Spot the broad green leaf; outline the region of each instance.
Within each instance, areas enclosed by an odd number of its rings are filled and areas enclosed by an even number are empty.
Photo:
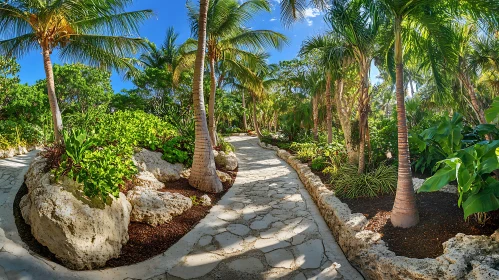
[[[464,217],[465,219],[469,216],[476,213],[493,211],[499,209],[499,200],[492,191],[482,191],[481,193],[475,194],[470,195],[463,204]]]
[[[418,191],[418,193],[421,192],[432,192],[437,191],[439,190],[450,182],[456,179],[456,169],[450,166],[445,166],[436,172],[433,176],[426,180]]]

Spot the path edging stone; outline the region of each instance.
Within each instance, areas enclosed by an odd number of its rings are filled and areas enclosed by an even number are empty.
[[[348,205],[342,202],[336,197],[334,192],[326,187],[318,176],[311,171],[308,165],[304,164],[288,152],[272,145],[259,141],[259,145],[263,148],[276,151],[277,155],[285,161],[296,170],[303,184],[313,199],[344,253],[353,264],[357,266],[367,279],[490,279],[499,279],[499,271],[494,269],[495,264],[499,263],[499,230],[490,236],[474,236],[459,234],[444,243],[444,254],[436,258],[417,259],[400,256],[389,250],[379,233],[364,229],[368,222],[364,215],[352,212]]]

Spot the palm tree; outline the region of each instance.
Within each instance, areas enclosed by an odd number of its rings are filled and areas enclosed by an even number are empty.
[[[364,0],[367,11],[383,16],[390,21],[392,34],[393,58],[395,66],[395,78],[397,113],[398,137],[398,179],[396,196],[391,216],[391,222],[396,227],[409,228],[419,223],[419,216],[416,207],[409,156],[408,134],[405,105],[404,74],[403,34],[417,30],[419,34],[426,34],[427,38],[439,48],[442,53],[450,52],[447,30],[445,26],[449,16],[459,10],[459,14],[466,11],[471,17],[494,20],[499,10],[499,2],[494,0],[449,0],[445,1],[423,0],[414,0],[410,1],[404,0]],[[439,71],[432,71],[439,85]],[[434,70],[438,66],[434,65]]]
[[[333,35],[340,37],[346,44],[346,49],[355,60],[359,68],[360,91],[358,103],[359,127],[359,158],[358,173],[364,173],[365,167],[365,152],[366,140],[369,139],[368,131],[369,127],[368,122],[368,117],[370,109],[370,93],[369,95],[370,82],[369,78],[371,66],[376,50],[376,39],[380,26],[380,22],[371,16],[371,14],[364,10],[359,1],[337,0],[328,13],[327,19],[331,26]]]
[[[203,89],[205,53],[206,47],[207,20],[208,14],[209,0],[200,0],[199,17],[197,26],[198,34],[198,44],[194,70],[193,85],[193,103],[195,118],[195,148],[193,162],[189,179],[189,184],[194,187],[203,191],[215,193],[220,193],[223,189],[221,181],[217,176],[213,152],[207,125],[206,118]]]
[[[61,0],[57,1],[43,0],[13,0],[0,2],[0,32],[6,39],[0,40],[0,53],[10,56],[20,57],[36,49],[41,49],[47,83],[48,95],[54,127],[55,142],[61,142],[62,119],[56,96],[51,56],[54,50],[58,50],[61,59],[73,61],[84,62],[94,66],[119,69],[133,68],[132,60],[126,58],[137,52],[145,43],[142,39],[128,37],[128,34],[136,34],[138,30],[138,25],[153,13],[149,10],[125,12],[125,9],[133,0]]]
[[[217,65],[220,61],[224,60],[226,64],[237,64],[225,67],[236,69],[241,69],[238,65],[240,61],[245,60],[249,61],[254,60],[254,52],[262,50],[268,47],[279,48],[287,41],[286,37],[279,33],[269,30],[254,30],[244,27],[244,24],[251,20],[255,14],[261,11],[270,11],[270,6],[267,0],[250,0],[241,4],[236,0],[216,0],[210,4],[208,13],[207,34],[207,58],[209,63],[211,86],[208,109],[208,122],[210,137],[214,146],[217,146],[216,127],[214,116],[215,100],[217,86],[216,69]],[[188,6],[192,32],[196,33],[198,26],[196,23],[198,16],[198,11],[192,4]],[[227,59],[231,57],[234,59]]]

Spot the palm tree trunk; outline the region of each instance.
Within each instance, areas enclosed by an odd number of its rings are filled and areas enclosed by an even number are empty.
[[[487,122],[485,118],[484,111],[480,105],[477,98],[474,87],[470,79],[466,74],[460,72],[459,77],[459,78],[465,87],[468,93],[473,109],[475,112],[477,116],[480,123],[481,124],[487,124]],[[492,138],[490,135],[486,135],[486,140],[492,140]]]
[[[247,132],[248,128],[247,124],[246,107],[246,105],[244,91],[242,93],[242,99],[243,115],[243,123],[244,131]]]
[[[54,138],[56,143],[62,143],[62,132],[63,126],[61,113],[59,108],[57,99],[55,91],[55,87],[53,70],[50,55],[50,50],[47,48],[43,48],[43,54],[44,66],[46,77],[48,95],[52,116],[53,125],[54,133]]]
[[[206,120],[206,115],[204,103],[203,84],[203,78],[206,43],[206,35],[207,15],[209,0],[200,0],[200,9],[198,39],[198,47],[196,57],[193,81],[193,103],[195,118],[195,146],[193,162],[189,182],[190,185],[200,190],[213,193],[218,193],[222,191],[223,187],[217,175],[211,141]]]
[[[312,102],[313,120],[313,136],[315,141],[318,141],[318,125],[319,121],[318,102],[318,96],[316,93],[316,95],[312,97]]]
[[[208,117],[208,125],[210,138],[213,146],[217,146],[216,124],[214,119],[215,111],[215,104],[216,90],[217,86],[215,74],[215,61],[214,57],[210,57],[210,70],[211,86],[211,90],[209,98]]]
[[[344,86],[344,80],[339,78],[336,82],[336,91],[334,97],[336,105],[338,117],[340,121],[340,125],[344,134],[345,144],[347,152],[348,162],[351,164],[356,164],[357,158],[353,145],[352,138],[352,129],[350,112],[344,107],[343,102],[344,94],[343,96]]]
[[[253,105],[253,117],[254,127],[258,137],[261,138],[262,136],[261,132],[260,131],[257,119],[256,106],[256,100],[255,95],[253,92],[251,95],[252,97]]]
[[[359,158],[358,173],[360,174],[364,173],[365,169],[365,150],[368,128],[369,101],[369,69],[370,65],[367,60],[366,60],[361,63],[360,70],[361,92],[360,92],[358,108],[359,116],[359,135],[360,139],[359,144]]]
[[[408,135],[406,116],[403,82],[403,67],[401,28],[402,18],[397,17],[395,23],[395,52],[396,74],[396,90],[397,112],[398,136],[398,178],[396,195],[394,205],[391,214],[391,221],[393,226],[397,227],[408,228],[416,225],[419,221],[419,215],[417,210],[413,186],[409,154]]]
[[[326,78],[326,94],[325,92],[326,98],[326,107],[327,111],[326,116],[327,136],[327,140],[328,144],[332,143],[332,112],[331,91],[331,75],[328,71]]]

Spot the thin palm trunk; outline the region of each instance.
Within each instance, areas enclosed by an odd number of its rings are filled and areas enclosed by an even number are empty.
[[[332,143],[332,111],[331,90],[331,74],[327,72],[326,81],[326,94],[325,92],[326,98],[326,107],[327,111],[326,116],[327,136],[327,140],[328,144]]]
[[[480,105],[477,98],[474,86],[469,77],[469,76],[463,73],[459,73],[459,78],[463,84],[467,91],[474,111],[475,112],[480,123],[481,124],[487,124],[487,122],[485,118],[484,111]],[[489,135],[485,135],[486,140],[492,140],[492,137]]]
[[[359,158],[358,173],[360,174],[364,173],[365,169],[365,151],[368,129],[369,100],[369,64],[367,60],[363,60],[361,64],[360,71],[361,79],[361,92],[359,98],[358,110],[359,114],[359,135],[360,139],[359,144]]]
[[[246,128],[248,127],[247,124],[246,107],[245,95],[243,91],[242,95],[242,99],[243,115],[243,122],[244,130],[246,133],[248,129]]]
[[[195,118],[195,146],[194,155],[189,184],[196,188],[206,192],[217,193],[222,191],[223,187],[217,175],[211,141],[206,120],[206,115],[204,103],[203,84],[203,78],[206,42],[206,35],[207,15],[209,0],[200,0],[199,28],[198,35],[198,47],[196,57],[193,81],[193,103]]]
[[[403,61],[402,50],[401,25],[402,19],[397,16],[395,23],[395,51],[396,73],[396,89],[397,111],[398,137],[398,178],[396,195],[394,205],[391,214],[391,221],[394,227],[408,228],[416,225],[419,221],[419,215],[417,210],[413,186],[409,154],[408,135],[406,116],[403,80]]]
[[[53,70],[50,55],[50,50],[43,48],[43,54],[44,66],[46,77],[48,95],[52,116],[54,134],[54,138],[56,143],[62,143],[62,132],[63,126],[61,113],[59,108],[57,99],[55,91],[55,87]]]
[[[357,160],[357,157],[353,146],[352,135],[351,115],[351,111],[346,108],[345,104],[343,104],[344,100],[344,80],[340,78],[336,81],[336,85],[335,100],[338,116],[340,123],[344,136],[347,153],[348,161],[351,164],[355,164]]]
[[[315,141],[318,141],[318,129],[319,121],[318,102],[318,96],[317,94],[312,97],[312,102],[313,120],[313,136]]]
[[[217,86],[215,74],[215,60],[212,56],[210,59],[210,66],[211,90],[209,98],[208,117],[208,121],[209,133],[211,141],[213,146],[217,146],[216,124],[214,118],[215,112],[215,104],[216,90]]]
[[[256,106],[256,98],[254,93],[252,93],[251,95],[252,97],[253,105],[253,119],[255,131],[256,132],[258,137],[261,138],[262,136],[261,132],[260,131],[257,119]]]

